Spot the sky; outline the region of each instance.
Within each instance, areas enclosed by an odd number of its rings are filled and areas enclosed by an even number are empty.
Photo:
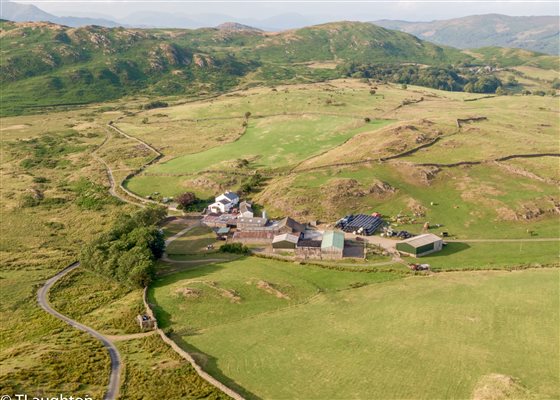
[[[246,1],[158,0],[18,0],[17,2],[34,4],[46,11],[59,16],[81,16],[123,18],[140,11],[146,11],[164,13],[176,13],[189,16],[195,16],[201,14],[224,14],[237,18],[251,18],[260,20],[284,14],[297,14],[305,17],[306,22],[315,23],[343,20],[371,21],[381,19],[395,19],[413,21],[425,21],[452,18],[476,14],[498,13],[515,16],[538,15],[559,15],[559,1],[545,0],[519,1],[515,0],[467,0],[463,1],[437,0],[400,1],[382,0],[297,1],[293,0],[281,1]]]

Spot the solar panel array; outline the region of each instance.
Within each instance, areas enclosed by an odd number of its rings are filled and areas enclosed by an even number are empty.
[[[351,215],[344,218],[339,221],[338,224],[341,229],[346,232],[354,232],[359,231],[361,227],[363,231],[362,233],[368,236],[374,234],[377,229],[383,224],[383,220],[380,217],[361,214]]]

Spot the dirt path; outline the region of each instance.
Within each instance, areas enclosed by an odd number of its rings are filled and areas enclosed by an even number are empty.
[[[154,335],[157,332],[154,330],[151,331],[132,334],[116,335],[106,335],[106,338],[113,342],[123,341],[130,340],[138,339]]]
[[[475,243],[500,243],[517,242],[521,243],[528,242],[549,242],[560,241],[560,238],[519,238],[517,239],[462,239],[444,240],[447,242],[452,242]]]
[[[145,207],[145,205],[139,202],[134,202],[118,193],[117,189],[118,187],[114,177],[113,171],[106,161],[96,153],[111,139],[109,133],[107,133],[107,137],[105,139],[91,154],[93,158],[103,165],[106,171],[109,182],[110,183],[109,192],[112,196],[126,203],[141,207]]]
[[[119,391],[122,366],[121,358],[117,348],[108,337],[103,335],[97,331],[66,316],[53,309],[48,299],[48,293],[52,286],[60,279],[70,272],[77,268],[80,264],[76,262],[58,273],[54,276],[45,282],[44,286],[39,289],[37,295],[37,300],[41,308],[55,317],[67,323],[73,327],[89,334],[99,340],[108,351],[111,359],[111,369],[107,391],[103,400],[114,400],[118,397]]]

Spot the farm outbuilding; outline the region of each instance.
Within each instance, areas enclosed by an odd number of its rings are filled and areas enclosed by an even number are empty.
[[[216,234],[219,239],[226,239],[228,235],[230,232],[230,228],[228,227],[221,227],[216,230]]]
[[[137,316],[136,319],[140,327],[143,331],[148,330],[157,329],[157,321],[148,315],[143,314]]]
[[[299,239],[299,236],[291,234],[281,234],[274,237],[272,241],[272,245],[273,249],[295,249]]]
[[[296,234],[303,233],[306,229],[305,225],[298,222],[289,217],[287,217],[281,220],[280,220],[276,229],[279,234],[284,233],[294,233]]]
[[[436,235],[428,233],[413,237],[409,239],[401,241],[396,244],[396,249],[401,252],[411,255],[415,257],[420,257],[434,252],[441,251],[443,246],[443,240]]]
[[[271,231],[238,231],[233,234],[232,241],[246,244],[250,243],[261,244],[270,244],[275,234]]]
[[[338,259],[343,257],[344,247],[344,235],[342,232],[328,231],[324,231],[321,243],[321,253],[323,258],[334,258]]]
[[[247,202],[248,201],[244,201],[240,203],[239,208],[239,213],[240,217],[249,218],[253,218],[254,216],[254,212],[251,203]]]
[[[321,246],[322,240],[306,239],[300,239],[296,247],[295,254],[297,258],[306,259],[321,259]]]
[[[245,231],[254,230],[261,230],[267,225],[268,219],[261,217],[237,217],[237,228],[241,230],[247,230]]]

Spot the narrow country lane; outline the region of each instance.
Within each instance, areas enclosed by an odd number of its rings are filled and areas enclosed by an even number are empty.
[[[60,313],[51,307],[48,297],[49,291],[56,282],[70,272],[77,268],[80,264],[76,262],[58,273],[54,276],[46,281],[44,285],[38,290],[37,297],[38,303],[45,311],[75,328],[85,332],[98,339],[109,352],[111,363],[111,369],[107,391],[103,400],[115,400],[118,396],[120,384],[120,380],[122,365],[120,355],[115,345],[105,336],[95,330],[76,321]]]

